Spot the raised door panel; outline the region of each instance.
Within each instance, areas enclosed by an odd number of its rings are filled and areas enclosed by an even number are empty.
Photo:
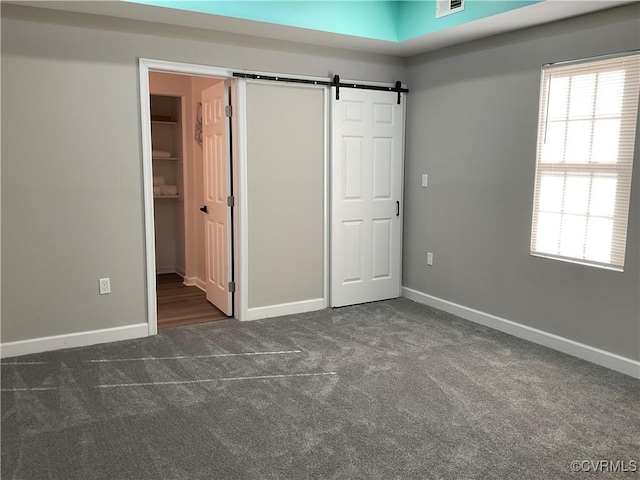
[[[402,214],[399,206],[402,199],[402,155],[404,106],[397,103],[397,94],[388,92],[343,88],[340,92],[340,99],[335,101],[335,89],[333,93],[332,110],[338,114],[332,116],[332,183],[338,187],[333,189],[331,216],[331,306],[340,306],[392,298],[400,296],[400,279]]]
[[[226,89],[223,81],[202,91],[203,117],[203,131],[204,193],[207,210],[205,224],[206,292],[207,299],[227,315],[232,313],[232,297],[228,287],[231,276],[229,256],[230,218],[230,210],[227,205],[228,188],[229,142],[227,119],[225,115],[225,106],[227,102]]]

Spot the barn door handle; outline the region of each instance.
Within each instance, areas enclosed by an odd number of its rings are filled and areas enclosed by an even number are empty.
[[[208,213],[208,209],[207,205],[203,205],[205,206],[200,207],[200,211],[202,211],[204,213]]]
[[[399,216],[400,214],[400,202],[398,201],[396,201],[396,216]]]

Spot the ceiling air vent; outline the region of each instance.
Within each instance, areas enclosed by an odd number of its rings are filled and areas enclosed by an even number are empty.
[[[464,0],[436,0],[436,18],[444,17],[451,14],[460,12],[464,10]]]

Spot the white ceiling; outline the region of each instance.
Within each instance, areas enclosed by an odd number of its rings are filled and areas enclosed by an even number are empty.
[[[104,1],[34,1],[6,2],[43,8],[93,14],[216,31],[329,47],[353,50],[404,57],[408,57],[456,44],[498,34],[564,19],[626,4],[637,3],[633,1],[599,0],[549,0],[469,23],[399,43],[350,36],[207,14],[135,4],[116,0]]]

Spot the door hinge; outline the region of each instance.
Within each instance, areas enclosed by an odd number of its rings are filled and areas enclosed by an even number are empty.
[[[228,291],[231,293],[235,293],[236,286],[235,282],[229,282],[228,285]]]
[[[225,113],[226,117],[232,117],[232,113],[233,113],[231,105],[227,105],[226,107],[225,105]]]
[[[234,207],[235,205],[235,200],[234,196],[228,196],[227,199],[227,206],[230,207]]]

